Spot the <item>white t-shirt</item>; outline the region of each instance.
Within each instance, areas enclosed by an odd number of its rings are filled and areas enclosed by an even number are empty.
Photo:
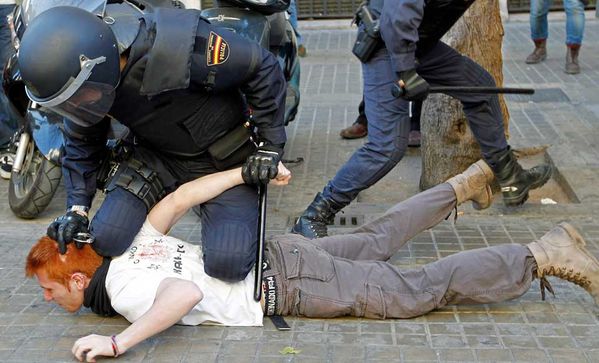
[[[197,9],[201,10],[201,1],[199,0],[180,0],[185,6],[186,9]]]
[[[114,309],[129,321],[134,322],[150,309],[154,301],[158,287],[162,280],[169,277],[174,277],[192,281],[202,290],[204,297],[179,323],[184,325],[215,324],[231,326],[262,326],[263,316],[261,305],[253,299],[254,275],[251,271],[244,280],[236,283],[228,283],[208,276],[204,271],[201,247],[187,243],[175,238],[161,234],[146,220],[129,249],[121,256],[113,258],[106,277],[106,289]]]

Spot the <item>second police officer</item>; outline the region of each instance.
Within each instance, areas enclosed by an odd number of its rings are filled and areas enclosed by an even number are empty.
[[[475,0],[370,0],[359,10],[361,26],[354,52],[362,61],[363,86],[366,116],[368,120],[368,142],[358,149],[327,184],[296,222],[292,231],[310,238],[327,236],[327,224],[332,222],[335,214],[357,197],[358,193],[374,184],[389,172],[402,158],[407,147],[410,126],[408,109],[409,101],[422,100],[427,96],[430,84],[434,86],[480,86],[495,87],[495,82],[491,75],[477,63],[440,41],[442,37],[470,6]],[[447,94],[460,100],[472,131],[481,148],[483,158],[493,170],[502,190],[504,203],[509,206],[520,205],[526,201],[529,190],[542,186],[551,177],[552,167],[544,164],[525,171],[518,163],[505,138],[502,115],[497,95],[483,94],[467,94],[454,92]],[[392,86],[399,84],[403,89],[403,98],[395,98],[391,93]],[[380,19],[379,27],[373,27],[371,19]],[[377,31],[380,27],[381,41],[377,41]]]

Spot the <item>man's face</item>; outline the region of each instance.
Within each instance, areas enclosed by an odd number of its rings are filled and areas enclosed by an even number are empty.
[[[70,288],[70,290],[60,283],[49,279],[47,275],[44,271],[39,271],[36,275],[39,284],[43,289],[44,299],[48,302],[53,301],[67,311],[73,313],[78,311],[82,307],[84,296],[84,289],[85,287],[82,281],[78,281],[78,277],[74,275],[71,278],[68,283]]]

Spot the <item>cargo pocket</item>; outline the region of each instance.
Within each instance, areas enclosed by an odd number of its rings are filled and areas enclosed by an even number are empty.
[[[298,311],[300,316],[319,318],[331,318],[352,315],[354,304],[349,302],[345,302],[311,295],[300,290],[299,293],[299,302]]]
[[[354,303],[350,301],[340,301],[335,293],[336,284],[334,280],[336,275],[332,256],[320,248],[309,243],[280,243],[281,253],[284,262],[282,267],[284,276],[293,290],[293,300],[291,310],[294,315],[309,317],[331,318],[340,316],[351,315]]]
[[[388,291],[383,289],[379,286],[371,284],[366,284],[366,292],[364,313],[364,317],[376,319],[399,318],[410,318],[419,316],[429,312],[436,308],[435,301],[435,295],[427,291],[417,292]]]
[[[364,303],[365,301],[364,312],[364,317],[374,319],[385,319],[387,316],[386,310],[386,306],[384,300],[383,293],[382,289],[378,286],[366,284],[366,289]]]
[[[331,280],[335,274],[332,256],[325,251],[318,247],[310,244],[280,244],[282,254],[284,261],[284,274],[287,279],[300,279],[307,278],[327,282]]]

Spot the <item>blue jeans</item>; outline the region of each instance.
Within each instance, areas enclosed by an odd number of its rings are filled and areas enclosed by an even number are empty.
[[[392,66],[388,51],[384,48],[374,54],[368,62],[362,65],[365,110],[368,123],[368,141],[356,151],[324,188],[323,197],[344,207],[356,198],[359,192],[373,185],[390,171],[401,159],[406,151],[411,124],[409,114],[409,101],[392,97],[390,90],[397,78]],[[482,86],[495,87],[495,83],[491,75],[476,63],[442,42],[438,42],[430,51],[423,55],[418,55],[417,73],[432,86]],[[460,100],[472,131],[480,146],[484,158],[488,160],[508,147],[504,132],[502,116],[497,95],[481,94],[465,94],[451,93],[450,96]]]
[[[296,0],[291,0],[288,10],[288,11],[290,15],[290,22],[293,28],[296,35],[297,41],[298,46],[302,44],[303,44],[301,35],[298,28],[297,7]]]
[[[570,45],[575,44],[579,45],[582,44],[585,23],[584,6],[580,0],[563,0],[566,14],[566,44]],[[531,0],[530,16],[531,36],[533,40],[547,39],[548,35],[548,25],[547,16],[552,0]]]

